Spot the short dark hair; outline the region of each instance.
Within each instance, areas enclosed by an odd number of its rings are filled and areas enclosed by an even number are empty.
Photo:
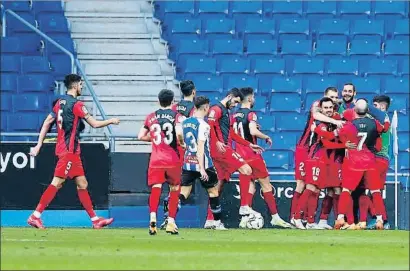
[[[240,100],[243,101],[244,97],[241,91],[237,88],[232,88],[232,89],[228,91],[227,96],[231,95],[235,97],[236,99],[236,97],[240,97]]]
[[[205,96],[197,96],[196,98],[195,96],[194,102],[195,108],[198,109],[202,106],[206,104],[209,104],[210,102],[209,98]]]
[[[158,99],[161,106],[163,107],[167,107],[171,105],[174,99],[174,93],[172,90],[166,89],[162,89],[159,93],[158,95]]]
[[[195,88],[195,87],[194,83],[190,80],[185,80],[181,82],[180,83],[180,89],[183,95],[186,97],[190,96]]]
[[[373,102],[382,103],[386,103],[386,109],[388,109],[390,105],[391,101],[391,98],[389,96],[385,95],[378,95],[373,98]]]
[[[244,98],[250,95],[253,95],[254,91],[254,89],[250,87],[243,87],[245,88],[241,88],[240,91],[242,94]]]
[[[356,92],[356,89],[353,83],[349,82],[347,83],[345,83],[344,86],[349,85],[353,87],[353,91]]]
[[[323,97],[319,102],[319,106],[321,107],[323,103],[328,102],[332,102],[333,104],[333,100],[331,98],[327,97]]]
[[[335,87],[327,87],[325,90],[324,95],[326,95],[331,91],[338,92],[337,88]]]
[[[76,74],[70,74],[65,76],[64,83],[65,87],[68,89],[72,88],[74,83],[82,82],[80,81],[82,80],[81,76],[80,76]]]

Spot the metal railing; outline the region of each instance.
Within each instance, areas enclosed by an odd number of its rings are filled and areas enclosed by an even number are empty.
[[[23,18],[11,10],[9,9],[5,9],[3,5],[1,5],[2,19],[2,36],[6,38],[7,32],[7,13],[14,17],[23,24],[55,46],[64,53],[69,56],[71,64],[71,72],[75,74],[78,69],[93,99],[93,101],[100,113],[103,119],[106,121],[107,117],[97,96],[81,65],[81,63],[75,58],[73,54],[58,43],[47,35],[28,22]],[[115,151],[115,137],[111,136],[113,133],[112,127],[108,126],[106,128],[108,132],[108,137],[110,141],[110,147],[112,151]],[[26,134],[13,135],[16,133],[7,133],[11,136],[29,136]],[[88,137],[101,137],[101,135],[93,134]],[[95,110],[93,115],[95,118]],[[1,133],[4,135],[6,133]]]

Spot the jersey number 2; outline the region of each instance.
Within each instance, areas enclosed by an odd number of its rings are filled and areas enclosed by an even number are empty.
[[[154,136],[153,143],[157,145],[159,145],[161,142],[162,136],[162,132],[163,130],[165,134],[164,143],[168,145],[169,145],[172,143],[173,139],[173,125],[170,123],[165,123],[162,128],[160,124],[156,124],[152,125],[150,130],[152,131]]]

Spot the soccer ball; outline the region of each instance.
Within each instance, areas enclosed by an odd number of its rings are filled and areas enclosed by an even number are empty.
[[[257,230],[262,228],[264,225],[264,220],[262,216],[263,215],[250,214],[248,220],[246,224],[246,227],[249,229],[253,229]]]

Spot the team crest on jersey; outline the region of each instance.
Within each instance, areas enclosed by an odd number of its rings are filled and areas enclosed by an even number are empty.
[[[256,114],[252,114],[252,120],[256,122],[257,121],[257,117]]]
[[[85,115],[89,114],[87,109],[86,106],[83,105],[82,107],[82,111],[83,111]]]
[[[213,110],[212,109],[209,113],[209,118],[214,118],[215,116],[215,111]]]

